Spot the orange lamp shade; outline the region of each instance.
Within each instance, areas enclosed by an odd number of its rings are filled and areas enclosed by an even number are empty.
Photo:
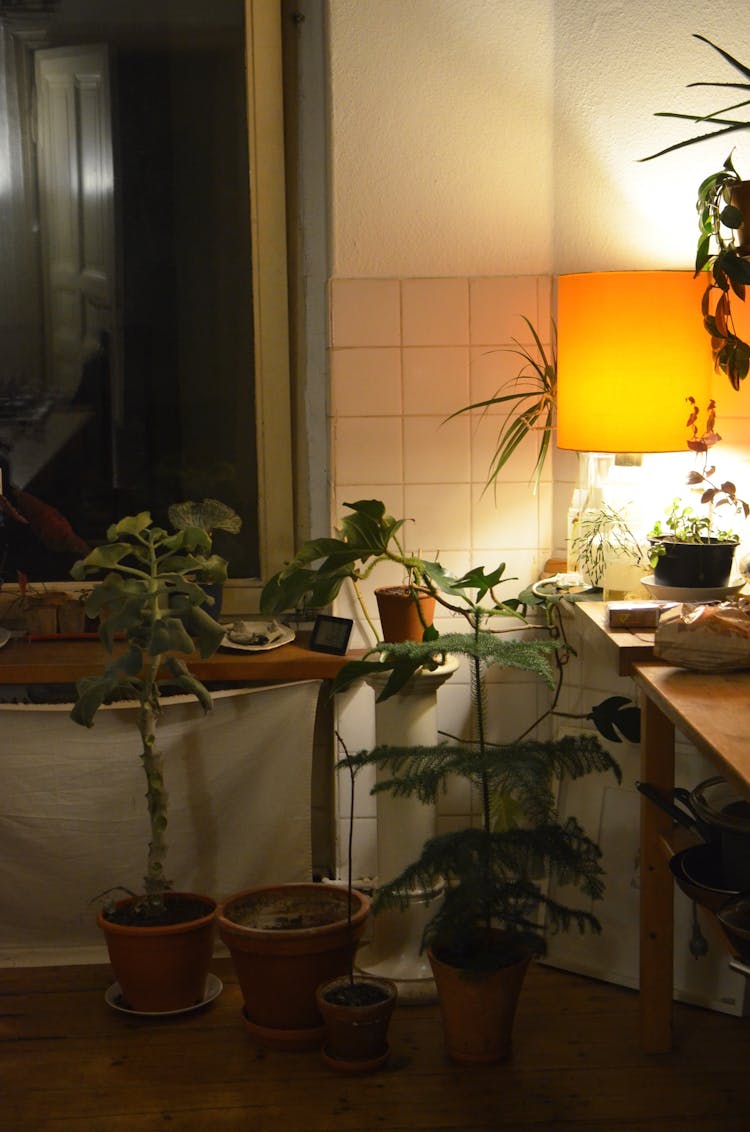
[[[628,453],[683,451],[686,447],[687,396],[693,396],[702,408],[709,399],[713,366],[709,337],[703,326],[701,300],[706,284],[705,277],[694,278],[691,271],[636,271],[561,275],[558,279],[557,325],[558,329],[558,398],[557,443],[560,448],[585,452]]]

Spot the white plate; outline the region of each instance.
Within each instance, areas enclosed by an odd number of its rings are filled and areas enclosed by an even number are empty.
[[[274,623],[281,631],[281,635],[268,644],[257,645],[251,644],[243,644],[230,640],[229,636],[224,637],[220,647],[233,650],[253,652],[266,651],[280,647],[293,641],[296,633],[289,627],[276,622]],[[255,620],[246,620],[242,623],[251,630],[262,631],[265,626],[272,623],[266,618]]]
[[[744,587],[745,583],[744,579],[737,580],[725,587],[695,588],[682,588],[657,585],[653,575],[641,579],[642,584],[653,598],[670,601],[694,603],[719,600],[737,594]]]
[[[149,1012],[133,1010],[122,1003],[122,992],[118,982],[112,983],[105,993],[105,1001],[111,1008],[132,1016],[147,1017],[167,1017],[180,1015],[192,1012],[202,1008],[217,998],[223,989],[223,984],[216,975],[208,974],[206,981],[203,1001],[190,1006],[170,1011],[159,1011]]]
[[[11,634],[5,627],[0,627],[0,649],[9,641]]]

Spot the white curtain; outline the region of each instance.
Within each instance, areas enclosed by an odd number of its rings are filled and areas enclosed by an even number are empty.
[[[148,838],[145,787],[134,707],[102,708],[92,729],[80,728],[69,719],[70,705],[0,705],[0,966],[99,961],[107,958],[95,922],[99,893],[118,885],[141,892]],[[159,745],[165,757],[165,780],[169,795],[168,874],[175,888],[221,898],[241,889],[263,884],[311,880],[311,779],[315,714],[320,681],[307,681],[288,685],[214,693],[214,710],[206,717],[193,699],[181,696],[167,702],[159,727]]]

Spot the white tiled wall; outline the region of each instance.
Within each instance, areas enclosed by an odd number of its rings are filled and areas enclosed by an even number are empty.
[[[534,347],[524,316],[532,322],[547,348],[550,342],[552,279],[548,276],[333,279],[330,284],[331,464],[331,514],[334,524],[347,500],[382,498],[391,514],[409,519],[403,533],[406,548],[440,560],[456,574],[478,564],[492,569],[502,560],[510,580],[501,595],[509,597],[538,577],[548,557],[564,553],[566,512],[578,474],[577,455],[553,448],[538,493],[530,484],[537,448],[533,439],[520,447],[502,473],[501,487],[483,490],[501,415],[497,407],[447,420],[460,407],[488,398],[517,374],[523,363],[513,352],[516,343]],[[718,376],[713,392],[718,404],[718,427],[724,441],[715,453],[719,479],[733,478],[742,497],[750,499],[750,383],[737,394]],[[535,680],[509,673],[491,679],[489,713],[495,738],[510,738],[524,731],[547,695]],[[641,487],[649,523],[663,516],[664,507],[677,495],[686,496],[684,481],[694,459],[686,453],[645,456]],[[339,706],[341,734],[351,750],[371,745],[375,738],[372,692],[364,687]],[[571,666],[565,697],[567,710],[585,710],[611,688],[606,664],[598,664],[589,647],[585,676],[580,664]],[[438,693],[438,726],[455,735],[465,735],[469,719],[469,687],[462,668]],[[364,775],[358,785],[355,867],[363,875],[375,869],[375,808]],[[473,799],[457,787],[440,802],[438,824],[443,829],[473,813]],[[339,598],[339,612],[356,620],[353,646],[372,643],[350,592]],[[402,580],[398,568],[385,567],[362,586],[367,605],[374,612],[373,588]],[[750,549],[747,522],[737,560]],[[451,629],[450,619],[437,619],[438,629]]]
[[[537,576],[553,549],[551,467],[536,495],[530,481],[536,455],[536,441],[529,440],[518,450],[504,471],[501,489],[483,491],[500,415],[496,409],[446,420],[457,409],[490,396],[522,367],[512,339],[529,348],[534,342],[522,318],[530,319],[545,344],[549,344],[551,279],[546,275],[494,278],[333,279],[331,283],[331,400],[332,522],[345,512],[343,504],[363,498],[381,498],[392,515],[409,519],[403,537],[408,548],[439,560],[458,574],[477,564],[491,569],[503,560],[509,580],[501,595],[510,598]],[[545,693],[535,681],[514,673],[493,681],[489,708],[497,739],[518,734],[535,717]],[[351,751],[375,742],[373,692],[363,687],[339,703],[338,730]],[[363,774],[357,786],[354,875],[375,874],[375,805],[369,794],[371,780]],[[468,674],[461,668],[438,693],[438,727],[454,735],[468,735],[469,705]],[[437,828],[449,828],[477,810],[465,785],[456,784],[440,802]],[[399,569],[384,567],[362,587],[374,616],[374,587],[401,580]],[[352,645],[370,643],[350,592],[339,598],[338,613],[355,618],[359,633]],[[339,781],[340,860],[345,844],[348,782]],[[454,626],[445,618],[436,621],[442,631]]]

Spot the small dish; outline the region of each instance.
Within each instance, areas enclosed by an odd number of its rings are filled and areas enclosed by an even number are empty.
[[[11,636],[10,631],[3,627],[0,627],[0,649],[7,643]]]
[[[738,593],[746,584],[744,579],[735,580],[725,587],[693,588],[684,588],[661,586],[656,583],[653,575],[641,578],[641,583],[653,598],[660,600],[691,603],[714,601],[729,597]]]
[[[223,984],[219,978],[210,972],[206,979],[204,998],[199,1002],[177,1010],[147,1012],[134,1010],[124,1004],[122,998],[122,992],[118,982],[112,983],[105,993],[105,1003],[113,1009],[131,1016],[146,1017],[170,1017],[190,1013],[203,1008],[218,997],[223,989]]]
[[[224,638],[220,647],[232,650],[252,652],[265,651],[277,648],[290,643],[295,639],[295,631],[287,626],[267,618],[247,619],[241,622],[242,626],[250,632],[262,633],[268,626],[272,625],[274,629],[279,631],[279,635],[267,643],[255,644],[244,644],[231,640],[227,633]]]

